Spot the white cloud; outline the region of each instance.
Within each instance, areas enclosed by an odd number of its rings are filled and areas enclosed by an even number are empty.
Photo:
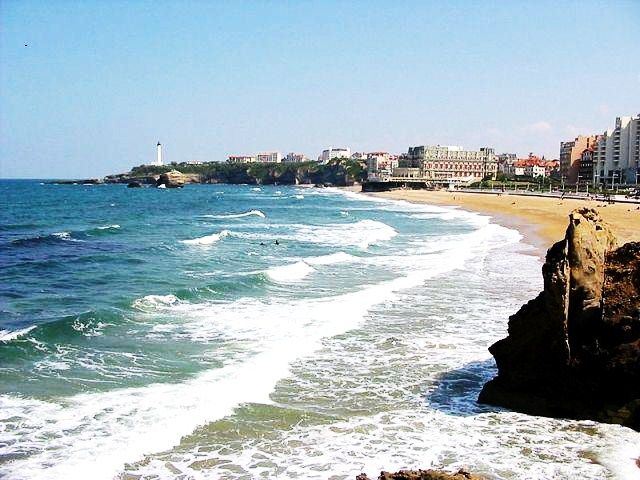
[[[486,132],[489,136],[496,137],[500,137],[504,136],[504,132],[500,129],[493,127],[491,127],[487,129]]]
[[[583,128],[581,127],[577,127],[573,125],[569,124],[565,128],[568,133],[572,136],[585,135],[587,134],[588,129]]]
[[[599,112],[603,115],[607,115],[608,116],[610,112],[610,107],[606,104],[600,104],[598,108]]]
[[[545,121],[539,121],[532,124],[528,125],[524,127],[524,131],[531,133],[546,133],[551,132],[552,128],[551,124]]]

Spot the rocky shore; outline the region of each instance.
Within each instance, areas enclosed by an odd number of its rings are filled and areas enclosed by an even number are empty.
[[[188,164],[174,164],[166,166],[144,166],[135,167],[129,172],[120,174],[110,175],[104,178],[104,183],[126,183],[137,182],[141,184],[158,185],[162,175],[170,175],[177,179],[182,178],[183,184],[196,183],[219,184],[217,183],[234,184],[267,185],[273,184],[286,185],[308,184],[316,185],[346,186],[362,180],[365,175],[364,165],[356,161],[335,159],[323,165],[317,162],[293,163],[263,164],[254,163],[248,164],[234,164],[215,162],[194,165]]]
[[[640,431],[640,242],[630,242],[617,249],[615,235],[594,209],[583,208],[572,212],[565,237],[548,250],[543,268],[544,290],[509,319],[508,336],[489,347],[498,367],[498,376],[485,385],[479,397],[479,402],[502,406],[533,415],[587,419],[621,424]]]
[[[133,186],[159,186],[164,184],[166,188],[173,188],[195,183],[210,184],[287,185],[348,186],[366,179],[366,165],[357,160],[345,159],[334,159],[326,163],[312,161],[299,163],[254,163],[242,164],[218,162],[209,162],[200,164],[174,163],[167,165],[143,165],[132,168],[130,172],[108,175],[101,179],[71,180],[55,180],[47,183],[56,184],[110,184],[119,183]]]

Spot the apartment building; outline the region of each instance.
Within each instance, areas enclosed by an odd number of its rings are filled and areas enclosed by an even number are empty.
[[[593,183],[594,175],[594,165],[595,147],[590,147],[583,151],[581,156],[579,169],[578,184],[589,184]]]
[[[599,138],[595,146],[593,156],[593,181],[597,184],[613,185],[618,184],[638,184],[640,179],[640,114],[636,117],[616,117],[615,128],[607,130]]]
[[[560,143],[560,174],[568,184],[575,184],[578,179],[581,155],[585,150],[594,146],[597,140],[597,135],[592,135],[588,136],[578,135],[574,140]]]

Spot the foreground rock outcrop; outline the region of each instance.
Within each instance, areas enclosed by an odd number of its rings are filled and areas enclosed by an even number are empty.
[[[378,480],[482,480],[482,478],[471,474],[460,469],[457,473],[449,473],[438,470],[400,470],[400,471],[393,473],[382,471],[378,477]],[[361,474],[356,477],[356,480],[370,480],[366,474]]]
[[[508,336],[489,347],[498,367],[498,376],[485,385],[478,402],[502,406],[530,414],[588,419],[622,424],[640,431],[640,243],[633,242],[616,249],[616,238],[595,210],[585,208],[572,212],[565,239],[549,248],[543,268],[544,290],[509,319]]]
[[[180,188],[184,186],[187,181],[185,175],[180,172],[176,170],[172,170],[161,174],[156,182],[157,186],[163,185],[167,188]]]

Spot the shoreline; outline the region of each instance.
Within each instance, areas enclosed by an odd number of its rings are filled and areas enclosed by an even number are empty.
[[[640,241],[640,206],[636,204],[615,203],[609,204],[591,199],[563,199],[516,195],[488,195],[480,193],[455,191],[403,190],[394,190],[383,192],[370,192],[364,193],[375,197],[441,206],[457,207],[467,211],[490,216],[494,223],[517,230],[523,235],[523,241],[535,247],[537,255],[544,259],[547,249],[565,236],[569,213],[575,209],[587,207],[596,209],[616,234],[619,245],[632,241]],[[359,188],[345,187],[350,191],[358,192]]]

